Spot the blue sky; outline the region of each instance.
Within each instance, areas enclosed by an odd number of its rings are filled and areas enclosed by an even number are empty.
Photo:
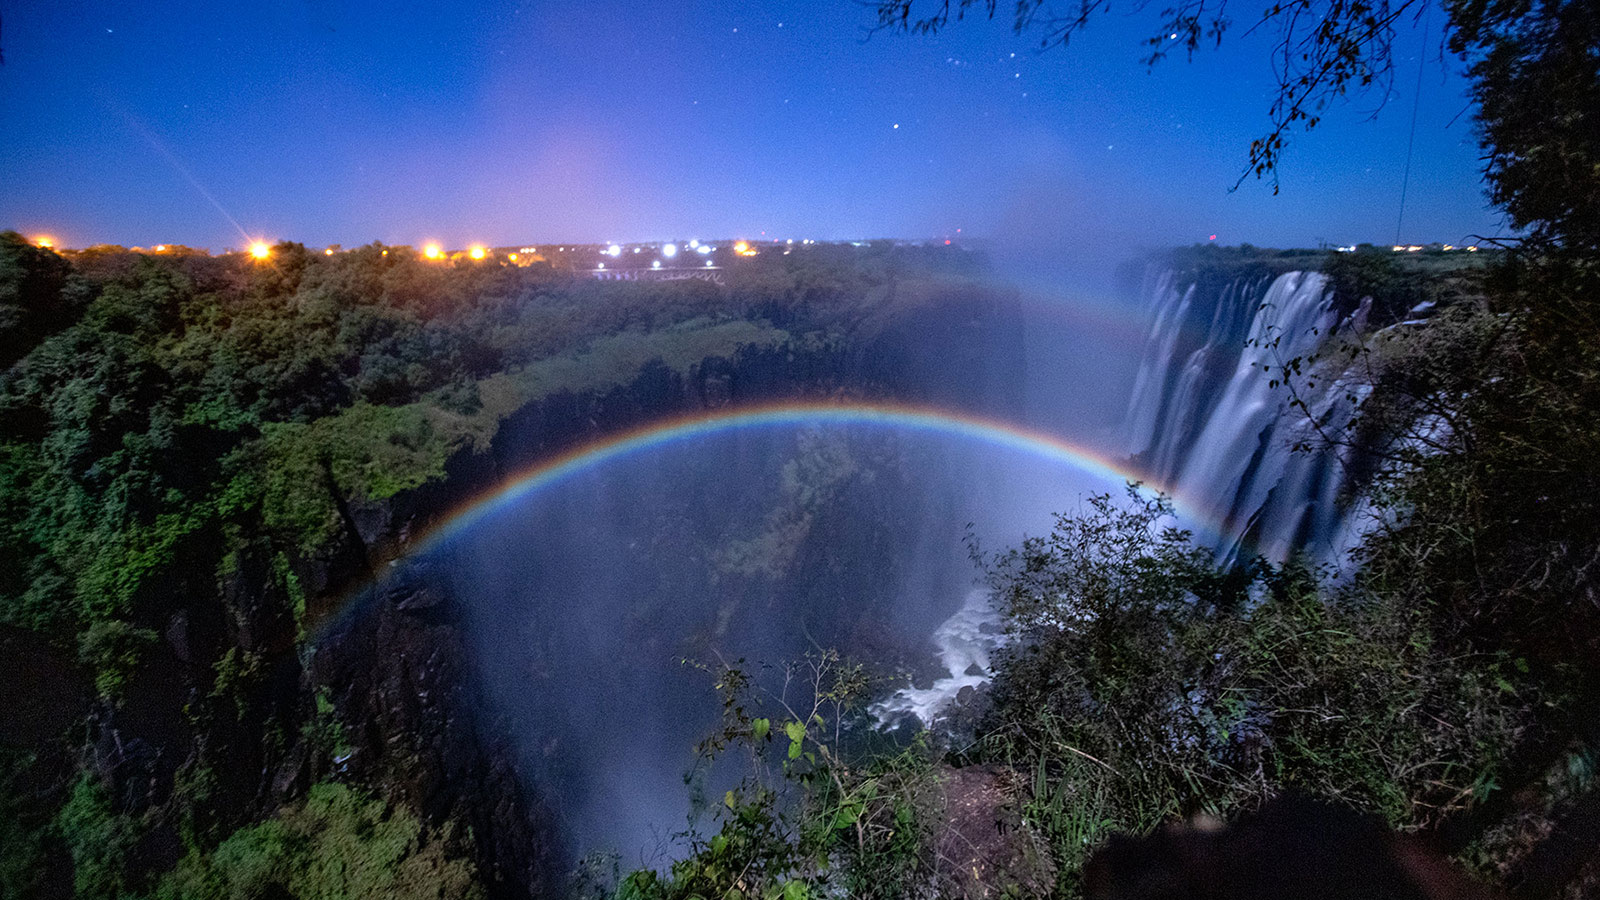
[[[1375,96],[1334,108],[1316,132],[1296,137],[1282,168],[1280,194],[1252,179],[1230,194],[1251,140],[1265,130],[1271,80],[1267,35],[1239,38],[1189,64],[1173,59],[1148,72],[1138,61],[1150,15],[1103,16],[1067,48],[1040,53],[1000,22],[968,21],[934,38],[865,33],[872,11],[851,0],[780,3],[514,3],[400,5],[333,0],[240,4],[0,3],[6,64],[0,68],[0,226],[55,235],[64,245],[182,243],[220,250],[256,237],[322,244],[592,241],[741,236],[836,238],[963,234],[1016,242],[1142,246],[1205,241],[1282,246],[1393,239],[1421,36],[1410,32],[1397,47],[1397,91],[1374,122]],[[1485,206],[1464,83],[1436,60],[1437,33],[1429,39],[1404,240],[1457,242],[1500,231],[1500,216]]]

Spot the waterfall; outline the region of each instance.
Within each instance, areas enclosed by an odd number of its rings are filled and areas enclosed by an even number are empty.
[[[1124,444],[1130,457],[1157,482],[1166,485],[1204,521],[1215,527],[1218,559],[1226,562],[1252,552],[1280,562],[1298,550],[1328,562],[1348,543],[1343,534],[1351,516],[1341,505],[1345,450],[1325,438],[1343,433],[1358,387],[1333,372],[1299,378],[1294,396],[1281,384],[1282,368],[1289,360],[1310,358],[1337,332],[1364,328],[1370,300],[1341,320],[1326,278],[1322,273],[1294,271],[1274,276],[1241,276],[1218,286],[1166,270],[1145,279],[1151,326],[1124,424]]]
[[[969,592],[961,608],[937,628],[932,637],[946,674],[936,679],[926,688],[905,687],[869,709],[880,727],[890,727],[912,716],[929,727],[939,721],[964,690],[979,688],[989,681],[991,666],[991,656],[1005,641],[1004,625],[993,605],[988,590],[979,588]]]

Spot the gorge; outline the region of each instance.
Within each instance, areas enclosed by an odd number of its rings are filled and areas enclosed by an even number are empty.
[[[1227,559],[1333,553],[1348,516],[1337,453],[1291,453],[1306,417],[1258,377],[1258,367],[1314,352],[1332,332],[1360,330],[1373,305],[1310,270],[1324,257],[1199,248],[1136,264],[1127,295],[1102,301],[1045,299],[1005,286],[971,250],[828,246],[752,261],[725,284],[583,284],[517,268],[465,267],[449,273],[377,246],[326,260],[290,253],[265,272],[224,259],[142,260],[134,254],[79,258],[75,277],[101,293],[20,365],[7,401],[45,429],[67,427],[43,386],[88,377],[50,369],[57,344],[150,347],[164,389],[132,400],[189,422],[154,467],[235,448],[183,488],[206,518],[181,531],[119,608],[88,614],[85,634],[118,647],[110,657],[59,652],[72,624],[7,625],[11,658],[49,661],[15,676],[22,708],[63,679],[77,684],[77,730],[28,736],[12,784],[40,784],[12,803],[48,886],[89,865],[128,890],[217,865],[201,848],[249,838],[338,785],[365,785],[393,816],[417,816],[413,852],[470,863],[471,880],[495,897],[559,891],[579,858],[611,851],[624,867],[664,865],[685,850],[675,836],[724,776],[695,770],[694,744],[717,724],[717,699],[696,663],[776,664],[827,649],[868,661],[879,686],[870,730],[935,725],[950,709],[979,703],[1004,628],[969,556],[1049,532],[1054,516],[1139,478],[1174,493],[1179,519]],[[48,825],[75,802],[138,850],[138,861],[49,836]],[[309,339],[341,364],[275,383],[273,371]],[[128,463],[124,457],[54,459],[43,443],[38,466],[64,466],[68,485]],[[1064,303],[1098,303],[1116,333],[1148,336],[1138,357]],[[284,344],[218,353],[251,330],[282,321]],[[398,355],[427,346],[409,371],[369,352],[384,341]],[[63,590],[38,575],[8,591]],[[259,355],[255,370],[230,370],[240,351]],[[196,315],[209,307],[231,311],[219,328]],[[13,549],[50,561],[45,539]]]

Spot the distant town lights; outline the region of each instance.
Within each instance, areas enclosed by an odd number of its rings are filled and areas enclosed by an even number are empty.
[[[707,255],[711,253],[713,248],[709,245],[702,244],[695,248],[698,253],[702,255]]]
[[[614,258],[620,256],[622,252],[622,248],[616,244],[611,244],[604,250],[605,254]]]
[[[662,246],[661,250],[662,256],[669,259],[675,257],[678,251],[677,245],[673,243],[667,243]]]
[[[54,240],[50,236],[44,235],[40,235],[33,238],[33,243],[38,247],[45,249],[54,249]]]
[[[427,242],[423,248],[423,254],[426,259],[431,260],[437,260],[442,258],[443,254],[441,246],[435,242]]]
[[[471,259],[476,260],[483,260],[487,254],[486,248],[478,244],[474,244],[469,249],[468,254]]]
[[[658,260],[652,260],[652,268],[657,269],[661,268],[661,262],[658,258]]]
[[[250,249],[251,256],[258,260],[266,260],[270,255],[270,246],[263,242],[258,241],[252,243]]]

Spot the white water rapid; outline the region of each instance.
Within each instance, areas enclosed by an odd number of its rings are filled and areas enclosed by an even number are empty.
[[[926,688],[906,687],[873,706],[870,711],[882,727],[891,727],[909,717],[915,717],[925,726],[931,726],[942,718],[964,689],[980,687],[990,679],[991,655],[1003,645],[1005,638],[1003,626],[986,589],[978,588],[971,591],[960,609],[934,631],[933,640],[938,649],[937,656],[946,672]]]

